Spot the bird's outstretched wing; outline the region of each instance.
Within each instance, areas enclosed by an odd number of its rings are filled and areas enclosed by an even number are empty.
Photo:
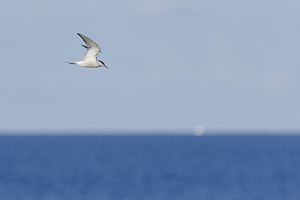
[[[83,60],[85,60],[96,59],[96,58],[101,52],[101,50],[98,44],[97,44],[89,38],[79,33],[77,33],[83,40],[86,44],[88,46],[82,45],[82,46],[86,48],[87,48],[87,50],[84,56]]]

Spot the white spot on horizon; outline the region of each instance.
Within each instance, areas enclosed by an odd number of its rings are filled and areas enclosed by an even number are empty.
[[[196,136],[200,136],[204,135],[205,131],[205,130],[204,126],[200,125],[196,125],[195,127],[194,125],[193,132]]]

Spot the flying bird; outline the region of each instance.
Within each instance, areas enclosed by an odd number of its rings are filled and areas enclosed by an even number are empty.
[[[103,61],[99,60],[97,60],[97,56],[101,53],[101,50],[98,44],[97,44],[89,38],[79,33],[77,33],[82,39],[85,43],[87,45],[82,45],[83,47],[87,49],[82,61],[72,62],[67,62],[70,64],[75,64],[84,67],[94,68],[101,67],[105,66],[104,67],[108,68],[104,63]]]

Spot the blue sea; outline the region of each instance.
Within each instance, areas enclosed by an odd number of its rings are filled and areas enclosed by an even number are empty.
[[[300,136],[231,136],[81,136],[0,136],[0,200],[261,200],[300,200]]]

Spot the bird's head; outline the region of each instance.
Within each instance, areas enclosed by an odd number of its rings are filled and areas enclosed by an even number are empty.
[[[108,68],[103,61],[99,60],[98,60],[104,67]]]

